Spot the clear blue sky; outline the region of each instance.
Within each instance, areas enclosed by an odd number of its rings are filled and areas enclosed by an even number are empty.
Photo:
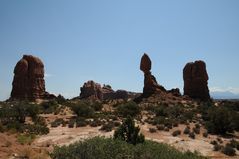
[[[23,54],[31,54],[40,57],[44,62],[46,75],[46,90],[52,93],[60,93],[67,97],[79,96],[80,88],[84,82],[91,79],[102,84],[109,84],[115,89],[122,89],[141,92],[143,87],[143,74],[139,69],[140,58],[144,52],[148,53],[153,63],[152,73],[156,76],[158,82],[168,89],[175,87],[183,88],[182,69],[186,63],[200,59],[205,61],[210,79],[208,84],[212,91],[231,91],[239,94],[239,0],[233,0],[130,0],[49,0],[0,0],[0,101],[8,98],[10,94],[14,67],[17,61],[21,59]]]

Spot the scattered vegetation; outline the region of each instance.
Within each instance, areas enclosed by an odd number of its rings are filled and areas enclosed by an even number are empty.
[[[51,154],[52,159],[75,159],[79,158],[90,159],[99,159],[116,158],[121,159],[125,158],[129,158],[146,159],[144,158],[153,159],[166,159],[170,158],[185,159],[206,159],[206,157],[202,157],[197,154],[189,152],[181,152],[165,144],[162,144],[151,141],[147,141],[143,143],[135,145],[129,144],[127,142],[120,140],[114,140],[111,138],[94,137],[96,138],[89,139],[82,141],[76,143],[68,146],[59,147],[55,147],[53,152]]]
[[[35,104],[32,104],[26,101],[24,102],[17,102],[5,103],[0,105],[0,128],[2,132],[11,130],[22,133],[36,134],[37,135],[45,134],[49,133],[49,129],[46,124],[44,118],[39,117],[39,106]],[[26,117],[30,117],[33,123],[33,124],[28,123],[24,122],[26,121]]]

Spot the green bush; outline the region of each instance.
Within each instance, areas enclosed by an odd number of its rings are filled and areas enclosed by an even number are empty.
[[[128,116],[127,118],[122,124],[115,132],[114,135],[114,139],[117,139],[125,141],[128,143],[135,145],[139,143],[143,143],[145,139],[144,140],[144,135],[139,133],[140,129],[139,127],[136,127],[134,121],[132,117]]]
[[[234,148],[229,145],[227,145],[223,148],[222,152],[226,155],[231,156],[235,156],[236,155],[236,151],[233,149]]]
[[[29,104],[28,102],[24,101],[22,102],[16,102],[2,105],[0,108],[0,119],[3,124],[4,125],[10,122],[14,122],[19,121],[17,122],[23,123],[25,122],[25,118],[27,117],[31,117],[32,119],[36,118],[39,112],[38,106],[34,104]]]
[[[28,144],[28,145],[32,143],[36,136],[33,134],[22,134],[17,136],[17,141],[21,144],[23,145]]]
[[[131,101],[130,102],[126,102],[128,103],[121,104],[117,106],[117,113],[122,116],[125,117],[129,116],[127,115],[134,117],[140,113],[140,109],[139,107],[135,102]]]
[[[159,125],[157,125],[157,129],[160,130],[164,130],[165,126],[161,124]]]
[[[149,132],[152,133],[156,133],[158,131],[154,128],[149,128]]]
[[[189,152],[181,152],[172,147],[165,144],[158,143],[151,141],[147,141],[141,144],[133,145],[120,140],[114,140],[110,138],[96,137],[95,138],[89,139],[72,144],[68,146],[55,147],[51,155],[52,159],[109,159],[164,159],[206,159],[206,157],[202,157],[197,154]]]
[[[101,111],[103,107],[103,104],[100,102],[93,102],[91,105],[92,108],[96,111]]]
[[[100,128],[101,131],[110,132],[112,131],[114,127],[114,123],[113,122],[109,122],[105,124]]]
[[[221,107],[213,107],[209,109],[208,114],[209,121],[206,122],[206,127],[209,133],[218,134],[226,134],[228,132],[232,132],[233,130],[233,128],[231,124],[232,122],[230,116],[230,111],[228,109]]]
[[[28,133],[29,134],[44,135],[49,133],[49,128],[47,126],[43,125],[37,125],[39,124],[35,125],[36,124],[32,125],[28,124],[29,125],[24,125],[24,132]]]
[[[70,106],[72,110],[78,117],[82,117],[89,118],[93,116],[95,112],[94,113],[94,109],[90,106],[88,102],[82,101],[81,102],[75,103],[71,103]]]
[[[57,119],[51,123],[51,127],[57,127],[61,125],[63,125],[64,121],[62,118],[59,118]]]
[[[189,134],[190,132],[190,127],[186,127],[184,130],[184,134]]]
[[[237,149],[238,151],[239,149],[239,142],[234,139],[230,140],[229,146],[230,145],[232,147]]]
[[[173,136],[175,137],[181,134],[181,131],[179,130],[177,130],[173,132],[172,135]]]
[[[216,151],[221,151],[223,148],[223,146],[218,144],[216,144],[213,146],[213,150]]]
[[[53,113],[58,114],[60,105],[58,103],[56,100],[52,100],[45,102],[41,103],[40,108],[41,115],[42,114],[49,114]]]
[[[193,130],[194,133],[196,134],[200,134],[200,127],[198,128],[194,127]]]
[[[70,128],[74,128],[75,123],[75,119],[70,119],[68,123],[68,127]]]
[[[76,119],[76,127],[83,127],[87,126],[87,122],[86,122],[85,118],[79,117]]]
[[[190,138],[195,139],[195,135],[194,132],[190,132],[189,135]]]
[[[204,132],[203,135],[203,137],[207,138],[208,136],[208,132]]]

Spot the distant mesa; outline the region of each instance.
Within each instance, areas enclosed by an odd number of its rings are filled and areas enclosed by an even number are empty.
[[[184,88],[184,95],[188,95],[190,97],[195,99],[199,99],[205,101],[210,100],[210,98],[208,86],[208,79],[209,79],[206,68],[206,65],[204,61],[194,61],[196,62],[187,63],[183,70]]]
[[[44,68],[44,65],[42,61],[37,57],[35,57],[31,55],[24,55],[22,59],[16,64],[14,71],[14,78],[12,84],[12,90],[10,99],[15,100],[15,99],[20,100],[32,100],[41,99],[54,98],[54,95],[50,94],[49,93],[45,91]]]
[[[146,97],[148,97],[157,92],[158,93],[163,92],[161,91],[165,92],[166,90],[165,88],[157,83],[156,78],[152,75],[150,69],[151,71],[152,63],[148,55],[146,53],[142,56],[140,66],[140,70],[144,72],[144,82],[143,95],[141,96]]]
[[[105,100],[122,99],[126,99],[133,98],[138,95],[136,94],[138,93],[128,92],[124,90],[120,90],[114,91],[111,87],[110,85],[103,85],[103,87],[98,83],[95,82],[91,80],[86,82],[85,82],[83,86],[81,88],[80,99],[84,99],[99,100]]]

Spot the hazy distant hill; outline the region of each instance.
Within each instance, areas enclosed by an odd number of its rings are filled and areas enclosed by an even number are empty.
[[[239,94],[237,94],[227,91],[223,92],[215,91],[216,92],[212,92],[210,93],[213,98],[216,99],[239,99]]]

